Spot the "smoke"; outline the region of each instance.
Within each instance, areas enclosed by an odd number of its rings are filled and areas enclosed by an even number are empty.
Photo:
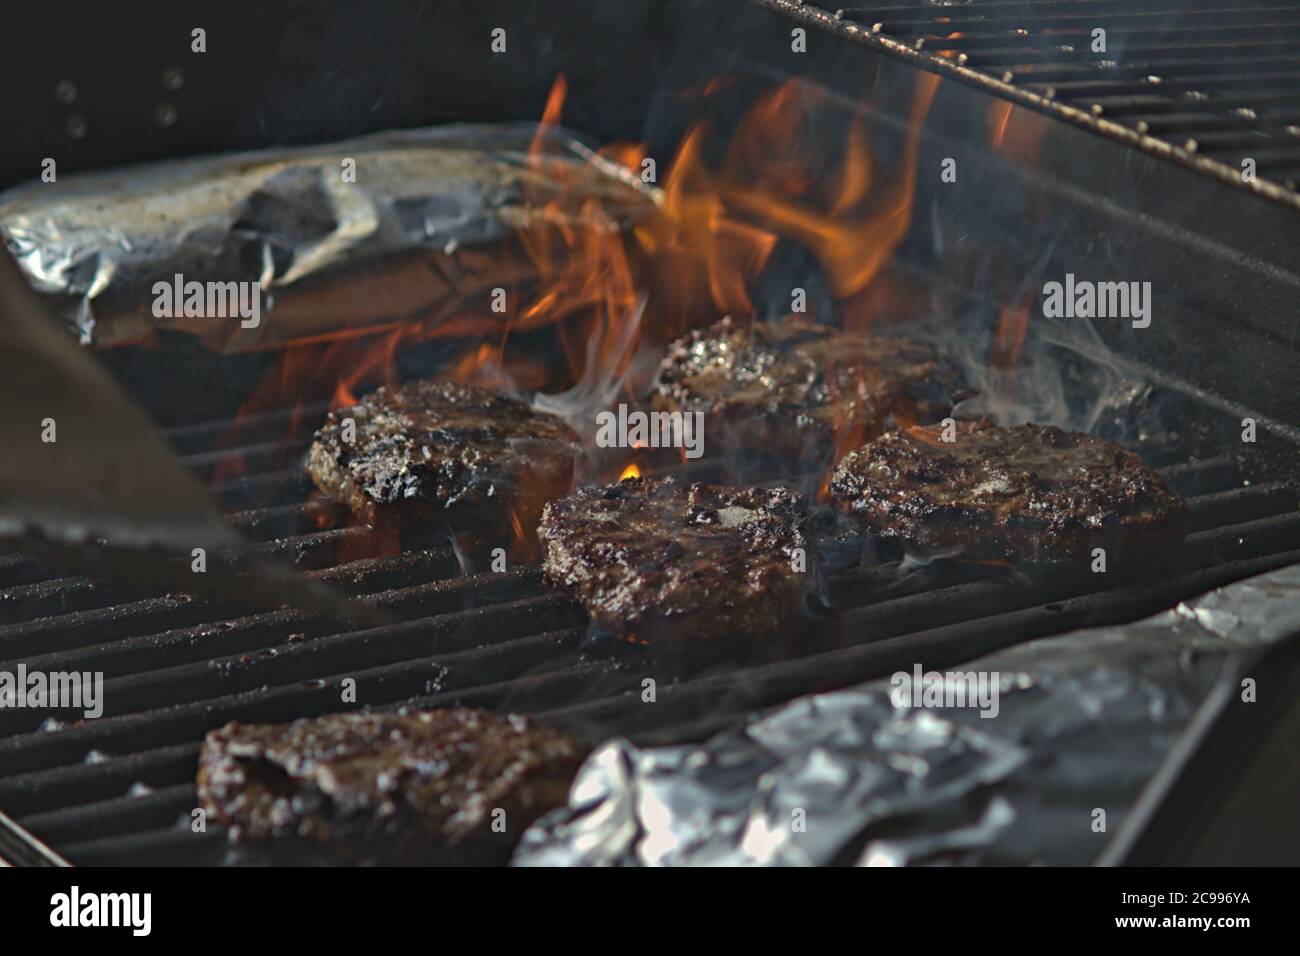
[[[653,357],[638,348],[641,339],[640,332],[646,301],[643,294],[625,321],[613,330],[604,322],[588,340],[583,372],[579,381],[571,388],[563,392],[552,394],[539,393],[532,403],[537,410],[556,415],[565,420],[586,442],[595,435],[595,413],[608,407],[619,393]]]
[[[968,248],[965,257],[946,247],[949,238],[937,213],[926,238],[935,251],[934,263],[957,263],[949,276],[935,276],[923,266],[916,270],[934,283],[928,318],[903,332],[929,342],[949,362],[969,393],[952,407],[953,416],[967,419],[985,417],[1006,428],[1024,424],[1050,425],[1123,442],[1140,434],[1148,419],[1145,404],[1152,391],[1142,371],[1122,358],[1103,340],[1092,320],[1084,318],[1053,318],[1043,315],[1041,292],[1046,277],[1055,274],[1054,257],[1064,226],[1045,237],[1016,283],[1009,283],[1004,264],[987,251]]]
[[[1094,434],[1120,410],[1132,409],[1145,395],[1147,384],[1105,345],[1090,320],[1051,320],[1038,314],[1029,316],[1017,362],[1009,366],[989,358],[1000,354],[997,330],[986,326],[984,336],[967,334],[948,336],[941,346],[957,364],[968,386],[978,393],[954,406],[954,416],[964,418],[987,417],[1004,426],[1034,423]]]
[[[610,408],[622,394],[631,405],[647,393],[658,369],[662,351],[652,344],[653,337],[641,334],[647,299],[642,294],[624,320],[612,323],[602,321],[588,340],[582,374],[576,385],[565,391],[551,394],[537,393],[532,402],[534,409],[558,416],[566,422],[581,439],[585,453],[577,463],[574,477],[578,484],[607,480],[627,463],[628,449],[601,449],[596,444],[597,414]]]

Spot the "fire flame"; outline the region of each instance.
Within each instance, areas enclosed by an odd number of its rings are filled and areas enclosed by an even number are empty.
[[[638,466],[634,463],[625,467],[619,476],[619,480],[621,481],[625,479],[640,477],[641,472]]]
[[[819,212],[808,203],[785,199],[778,193],[741,185],[751,177],[738,175],[726,194],[729,200],[777,226],[783,234],[805,240],[824,263],[837,293],[844,297],[860,290],[875,274],[881,262],[890,255],[909,224],[920,121],[930,105],[939,78],[931,73],[919,76],[920,91],[913,108],[913,125],[896,187],[881,190],[881,206],[858,216],[847,215],[868,195],[873,176],[870,152],[866,149],[864,120],[856,119],[850,127],[844,167],[828,212]],[[776,104],[761,113],[778,131],[798,121],[798,113],[791,108],[793,84],[788,84],[775,94]],[[748,130],[743,126],[739,141],[746,142]]]
[[[1002,310],[996,330],[992,352],[989,359],[989,366],[1006,370],[1014,370],[1019,364],[1020,353],[1027,333],[1029,310],[1032,299],[1027,298],[1018,304],[1005,306]]]
[[[1009,101],[995,99],[990,103],[988,119],[990,147],[995,151],[1032,166],[1037,164],[1039,151],[1046,130],[1045,115],[1015,105]]]
[[[515,393],[569,389],[596,374],[632,399],[644,393],[654,369],[641,359],[689,328],[725,315],[754,316],[753,286],[782,238],[800,242],[819,260],[848,327],[862,327],[874,317],[873,284],[910,227],[920,132],[940,78],[919,72],[903,154],[892,172],[879,168],[869,147],[870,132],[863,116],[853,116],[839,138],[827,137],[818,121],[830,103],[818,86],[793,80],[755,99],[719,152],[717,125],[704,119],[687,128],[661,186],[641,180],[646,147],[625,142],[600,149],[595,159],[627,187],[594,190],[590,168],[573,161],[558,132],[568,83],[558,76],[528,152],[524,192],[526,215],[517,239],[535,267],[536,281],[508,291],[510,306],[504,314],[489,313],[484,303],[466,303],[462,315],[437,327],[416,321],[397,323],[377,335],[372,328],[288,346],[279,353],[274,368],[244,402],[227,444],[238,444],[239,422],[251,413],[329,398],[331,407],[351,406],[366,387],[399,382],[398,357],[411,347],[438,337],[471,342],[436,373],[441,377]],[[730,89],[730,78],[721,78],[696,92],[704,99]],[[218,482],[240,472],[237,458],[213,475]],[[552,336],[538,348],[535,334]],[[622,476],[641,472],[631,463]]]

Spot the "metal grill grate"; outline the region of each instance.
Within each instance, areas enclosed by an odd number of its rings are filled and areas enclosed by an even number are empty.
[[[1300,4],[1292,0],[1247,0],[1238,6],[1224,0],[1060,0],[937,2],[898,0],[874,6],[828,9],[798,0],[752,0],[757,3],[931,70],[1274,199],[1300,208]],[[1094,52],[1094,30],[1104,30],[1105,50]],[[1245,176],[1247,158],[1254,163],[1253,178]]]
[[[641,648],[586,647],[585,617],[575,605],[546,587],[536,566],[460,577],[454,553],[436,550],[374,556],[375,541],[331,506],[312,501],[295,452],[302,442],[271,440],[290,417],[271,415],[255,423],[250,446],[218,448],[229,422],[192,427],[170,433],[191,466],[203,473],[238,456],[250,471],[216,486],[217,494],[250,540],[307,572],[392,612],[401,623],[359,631],[317,614],[288,609],[242,616],[182,595],[124,595],[86,579],[56,577],[19,554],[0,559],[0,670],[103,671],[104,716],[79,722],[80,714],[0,709],[0,808],[75,863],[207,863],[223,859],[224,835],[216,826],[199,835],[189,829],[197,757],[203,734],[227,721],[282,721],[354,707],[469,705],[532,714],[594,742],[616,734],[647,743],[697,739],[741,715],[803,694],[849,685],[902,668],[947,666],[1009,644],[1083,625],[1132,619],[1222,583],[1300,560],[1300,516],[1294,491],[1281,484],[1250,484],[1229,458],[1187,461],[1175,447],[1155,444],[1144,451],[1194,509],[1193,533],[1177,553],[1127,577],[1063,571],[1015,577],[1005,569],[940,563],[906,576],[892,562],[857,568],[833,576],[828,596],[837,613],[807,622],[777,660],[654,658]],[[657,703],[641,703],[641,681],[650,675],[660,684]],[[341,678],[356,679],[358,705],[341,703]]]

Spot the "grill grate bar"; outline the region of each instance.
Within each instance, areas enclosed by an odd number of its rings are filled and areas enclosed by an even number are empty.
[[[36,654],[46,662],[64,664],[95,659],[83,654],[78,657],[48,656],[51,650],[66,650],[118,639],[133,628],[182,628],[202,624],[213,613],[203,604],[179,595],[144,600],[98,613],[71,614],[42,618],[20,626],[0,627],[0,659]],[[310,574],[356,595],[409,586],[449,576],[458,567],[451,551],[406,553],[392,558],[368,559]],[[1236,488],[1190,498],[1195,530],[1262,516],[1287,508],[1293,496],[1285,485],[1273,484]],[[1168,467],[1161,472],[1179,492],[1189,495],[1207,485],[1223,487],[1239,479],[1235,462],[1223,458]],[[107,604],[113,596],[82,579],[66,579],[51,586],[60,592],[63,605],[88,594],[99,596],[99,605]],[[378,603],[398,610],[406,599],[418,599],[421,592],[411,592],[403,596],[381,599]],[[848,575],[840,585],[859,590],[866,580],[862,575]],[[489,584],[496,576],[473,579]],[[149,645],[143,639],[130,650]]]
[[[248,444],[276,440],[283,441],[305,431],[314,430],[323,419],[329,407],[328,400],[297,407],[280,408],[235,418],[208,421],[166,429],[163,434],[181,455],[213,451],[221,447],[229,439]]]
[[[140,592],[125,592],[118,588],[104,585],[83,577],[53,579],[0,591],[0,654],[4,654],[5,639],[14,632],[9,628],[31,621],[41,622],[54,616],[95,609],[113,607],[145,595]],[[315,571],[335,567],[344,548],[363,553],[376,551],[372,541],[375,535],[365,527],[347,527],[315,532],[253,544],[248,548],[250,552],[283,562],[304,571]]]
[[[1057,97],[1076,98],[1123,94],[1170,94],[1202,91],[1206,84],[1204,77],[1184,77],[1175,75],[1167,77],[1134,76],[1102,77],[1062,81],[1054,83],[1029,83],[1025,87],[1044,92],[1051,90]],[[1294,83],[1300,76],[1300,70],[1294,68],[1287,70],[1266,70],[1261,72],[1237,73],[1215,77],[1213,86],[1220,90],[1276,89],[1278,83]]]
[[[894,654],[929,663],[1096,621],[1128,619],[1224,581],[1299,559],[1297,552],[1271,553],[1300,539],[1295,493],[1283,484],[1246,484],[1237,461],[1228,456],[1186,461],[1176,441],[1153,442],[1143,451],[1192,508],[1192,532],[1183,547],[1152,568],[1115,568],[1105,577],[1058,568],[1023,572],[943,561],[903,575],[899,563],[878,563],[831,575],[825,598],[835,615],[809,617],[782,652],[800,655],[774,664],[756,658],[754,647],[647,649],[594,645],[579,607],[546,588],[536,566],[466,576],[450,549],[379,553],[395,544],[352,524],[332,503],[307,499],[312,487],[283,444],[307,412],[241,421],[238,444],[212,449],[232,432],[228,421],[171,435],[199,471],[243,467],[244,474],[217,482],[217,494],[254,546],[391,613],[400,623],[357,631],[327,616],[289,609],[242,616],[173,594],[97,606],[0,625],[0,654],[46,670],[100,670],[106,675],[103,718],[78,722],[79,713],[0,711],[0,803],[34,833],[57,843],[76,862],[220,862],[226,846],[219,826],[197,835],[183,825],[193,807],[196,763],[201,736],[229,720],[278,722],[355,708],[341,699],[340,680],[353,677],[362,704],[381,709],[467,705],[537,714],[596,742],[618,732],[644,742],[696,739],[758,705],[878,676]],[[101,604],[116,596],[78,578],[46,578],[23,558],[0,564],[15,582],[4,596]],[[684,479],[719,480],[716,463],[673,466]],[[635,696],[649,674],[663,689],[653,714]]]
[[[181,462],[203,480],[211,478],[219,466],[229,463],[240,467],[243,471],[262,473],[283,467],[306,451],[311,442],[309,438],[296,438],[287,443],[275,440],[255,444],[225,448],[182,456]]]
[[[192,781],[156,789],[150,792],[40,813],[24,818],[23,825],[28,831],[40,831],[48,842],[64,843],[163,827],[183,818],[187,823],[195,804],[195,793]]]
[[[9,650],[9,639],[24,632],[12,629],[30,621],[46,632],[69,624],[75,631],[77,622],[60,621],[57,628],[45,621],[74,612],[119,606],[134,597],[81,577],[53,579],[14,587],[0,593],[0,659],[39,650]],[[316,531],[258,542],[251,549],[305,571],[321,570],[336,565],[344,548],[356,554],[379,549],[374,534],[364,527],[352,526]],[[1159,471],[1182,495],[1196,494],[1207,488],[1221,488],[1240,479],[1236,462],[1226,457],[1173,465]],[[247,523],[268,522],[290,518],[311,526],[316,515],[337,513],[330,506],[314,502],[297,502],[237,513]],[[136,606],[138,613],[145,615],[178,603],[197,605],[195,601],[160,598],[158,604],[140,600]],[[202,611],[195,609],[195,618],[183,623],[200,624]],[[339,584],[341,579],[328,577],[324,578]]]
[[[0,554],[0,588],[6,589],[50,579],[55,574],[43,567],[37,562],[23,554]]]
[[[883,32],[900,35],[918,35],[927,30],[954,32],[975,28],[985,30],[1023,30],[1027,15],[1035,15],[1035,24],[1054,35],[1081,32],[1086,36],[1099,20],[1096,9],[1078,13],[1042,13],[1040,4],[1020,4],[1016,10],[993,11],[994,4],[978,4],[976,15],[965,15],[963,8],[953,5],[933,7],[930,16],[888,13],[887,8],[853,8],[841,10],[841,18],[874,25],[880,23]],[[1197,26],[1168,28],[1172,30],[1187,29],[1256,29],[1274,24],[1300,25],[1300,5],[1281,7],[1231,8],[1197,10]],[[1107,23],[1120,25],[1111,29],[1128,36],[1153,24],[1152,33],[1167,25],[1169,12],[1160,10],[1126,10],[1114,6],[1103,14]],[[895,8],[912,14],[918,12],[916,7]]]
[[[259,508],[273,505],[298,503],[310,484],[299,469],[284,469],[229,478],[212,484],[211,491],[221,507],[228,511],[250,508]]]
[[[478,627],[504,640],[535,626],[532,615],[540,617],[563,609],[563,599],[545,595],[422,619],[413,626],[333,635],[260,649],[259,653],[245,652],[109,680],[104,686],[105,716],[132,713],[299,680],[306,667],[313,673],[341,674],[386,663],[420,659],[456,644],[457,636],[469,635],[476,645],[481,639]],[[506,598],[515,588],[504,586],[480,597],[488,600]],[[0,713],[0,732],[11,731],[20,721],[8,721]],[[51,712],[56,718],[76,715]]]
[[[167,595],[123,605],[103,607],[33,620],[0,627],[0,660],[103,645],[139,634],[203,624],[221,626],[221,615],[202,602],[185,595]],[[365,558],[328,568],[306,572],[306,576],[324,582],[349,593],[360,595],[413,586],[450,577],[460,566],[451,550],[405,552],[391,557]]]
[[[229,685],[209,677],[209,683],[237,693],[160,710],[105,717],[52,734],[12,737],[0,742],[0,760],[15,772],[81,757],[96,747],[161,746],[205,731],[236,715],[243,719],[275,719],[285,696],[308,706],[324,689],[333,708],[340,706],[330,683],[341,676],[355,676],[360,687],[375,685],[359,698],[374,703],[411,696],[414,679],[447,679],[441,654],[463,652],[460,667],[481,655],[511,670],[509,640],[549,628],[580,625],[583,617],[575,607],[557,596],[545,595],[498,606],[352,634],[339,634],[289,648],[281,655],[251,660]],[[943,626],[966,619],[1001,614],[1027,605],[1058,602],[1094,592],[1105,584],[1098,576],[1063,571],[1031,586],[1014,579],[965,583],[882,601],[845,615],[861,641]],[[1162,573],[1172,570],[1193,581],[1203,570],[1249,562],[1275,546],[1300,538],[1300,512],[1193,534],[1182,556],[1157,569]],[[331,676],[302,684],[303,668],[293,666],[292,657],[311,659],[313,672]],[[396,664],[349,673],[335,669],[378,660]],[[158,694],[177,683],[154,675],[148,681]],[[484,632],[507,640],[507,645],[479,647]],[[6,790],[22,778],[0,781],[0,805],[6,805]],[[618,671],[603,661],[593,665],[592,674]],[[514,679],[509,693],[523,695],[526,683]],[[397,698],[375,695],[385,682]],[[267,687],[278,675],[289,684]],[[175,692],[180,700],[192,700],[192,693]]]
[[[801,695],[837,689],[892,673],[921,661],[928,670],[950,666],[1023,641],[1081,627],[1117,623],[1160,610],[1190,596],[1243,577],[1261,573],[1300,561],[1300,551],[1290,551],[1229,565],[1219,565],[1154,587],[1147,585],[1099,592],[1067,601],[1036,606],[973,621],[967,621],[814,656],[771,664],[748,672],[740,683],[719,675],[663,687],[658,696],[654,719],[684,722],[750,712]],[[628,735],[647,728],[646,713],[630,705],[628,699],[614,699],[578,704],[538,713],[539,719],[573,730],[598,722],[612,734]],[[847,616],[846,626],[854,626],[853,615]]]
[[[1251,180],[1241,177],[1239,159],[1267,150],[1300,163],[1300,143],[1288,120],[1270,117],[1270,113],[1290,115],[1300,102],[1294,86],[1300,62],[1300,3],[1254,4],[1237,9],[1219,2],[1190,3],[1162,0],[1135,11],[1112,3],[989,3],[976,0],[956,6],[914,2],[833,11],[801,0],[751,0],[789,16],[1097,133],[1300,209],[1293,175],[1275,175],[1276,164]],[[1210,147],[1193,136],[1214,121],[1230,121],[1239,129],[1257,134],[1256,140],[1227,139]],[[1106,51],[1092,51],[1093,29],[1106,31]],[[1152,124],[1147,118],[1164,114],[1166,121]],[[1192,115],[1182,124],[1169,117]]]
[[[1003,68],[998,77],[1008,83],[1020,83],[1027,92],[1041,91],[1048,99],[1053,98],[1061,88],[1058,84],[1073,82],[1123,82],[1158,77],[1160,82],[1175,78],[1185,83],[1212,87],[1220,77],[1235,76],[1245,69],[1289,71],[1295,68],[1295,58],[1251,57],[1225,57],[1211,63],[1198,59],[1179,59],[1151,62],[1108,63],[1102,66],[1065,63],[1029,63]],[[1070,97],[1062,97],[1063,101],[1070,102]]]
[[[990,15],[1013,15],[1030,13],[1045,18],[1076,14],[1091,14],[1100,11],[1127,11],[1132,7],[1128,0],[993,0],[962,5],[950,4],[923,5],[911,0],[909,2],[889,3],[843,9],[844,15],[878,14],[896,11],[928,15],[931,19],[972,18]],[[1271,11],[1281,7],[1296,7],[1294,0],[1288,2],[1261,4],[1245,8],[1247,12]],[[1191,2],[1170,5],[1162,14],[1168,15],[1170,9],[1187,12],[1197,9],[1199,5]],[[1205,9],[1237,12],[1222,0],[1212,0]]]
[[[232,719],[248,722],[275,722],[353,709],[353,705],[343,702],[337,681],[317,678],[282,686],[258,689],[147,713],[103,718],[51,733],[5,739],[5,766],[14,772],[0,782],[0,804],[20,814],[121,796],[135,781],[158,787],[192,777],[193,765],[183,762],[196,756],[202,735]],[[399,704],[437,692],[444,698],[464,696],[470,689],[499,703],[527,692],[530,680],[535,687],[547,673],[563,674],[569,691],[576,680],[578,698],[600,687],[600,677],[615,677],[621,672],[604,661],[578,664],[577,653],[585,634],[584,628],[571,626],[566,630],[526,633],[518,639],[429,658],[414,659],[347,673],[356,681],[357,697],[373,707]],[[517,631],[529,631],[521,619],[512,623]],[[521,663],[532,676],[519,677]],[[111,772],[111,783],[97,782]],[[88,754],[104,756],[87,763]],[[563,624],[580,619],[572,615]]]
[[[222,860],[225,852],[225,832],[219,828],[209,828],[203,833],[193,833],[187,828],[149,831],[145,833],[103,838],[71,844],[67,850],[77,865],[92,866],[133,865],[212,865]]]
[[[412,706],[495,705],[533,713],[546,722],[592,738],[624,733],[636,740],[663,739],[664,720],[695,729],[690,737],[730,722],[736,716],[804,694],[835,689],[890,673],[924,659],[926,667],[944,667],[1021,641],[1075,627],[1128,619],[1148,607],[1166,606],[1190,594],[1300,560],[1300,550],[1220,567],[1162,585],[1156,592],[1145,586],[1101,592],[1068,602],[1045,605],[752,669],[738,682],[728,673],[662,686],[652,719],[635,695],[642,672],[630,673],[621,694],[564,706],[544,706],[585,690],[595,665],[481,687],[471,693],[444,693],[411,701]],[[150,817],[147,809],[138,812],[159,828],[67,846],[67,856],[79,863],[141,862],[137,854],[155,848],[163,859],[193,860],[200,847],[209,845],[187,829],[167,828],[162,812]],[[155,749],[129,758],[114,773],[115,784],[151,780],[168,792],[167,812],[194,800],[192,780],[198,753],[195,744]],[[104,833],[98,823],[107,820],[107,831],[123,828],[122,815],[136,813],[126,798],[110,793],[99,800],[23,817],[24,826],[41,834],[41,819],[81,827],[81,832]],[[79,787],[95,778],[81,768],[58,768],[40,782],[44,793],[54,786],[76,800],[84,793]],[[546,692],[520,696],[529,684],[542,684]],[[17,792],[0,792],[0,800],[14,800]],[[220,849],[225,840],[215,838],[210,845]]]
[[[338,633],[344,622],[288,608],[269,613],[215,622],[115,642],[111,644],[50,653],[25,659],[29,669],[58,670],[102,670],[111,680],[157,671],[196,661],[206,662],[206,666],[216,666],[218,652],[226,656],[260,652],[272,653],[278,644],[299,642]],[[483,584],[462,579],[435,582],[366,596],[362,603],[406,612],[411,617],[447,613],[530,596],[541,591],[539,573],[528,569],[497,576]]]

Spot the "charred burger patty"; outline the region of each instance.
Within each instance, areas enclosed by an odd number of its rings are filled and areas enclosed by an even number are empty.
[[[917,342],[902,338],[861,336],[791,318],[776,321],[745,323],[728,318],[673,342],[661,366],[653,402],[659,411],[704,412],[710,452],[758,454],[810,464],[824,459],[839,447],[853,447],[879,434],[887,415],[937,374],[932,351]]]
[[[936,551],[955,551],[974,558],[1055,561],[1088,560],[1094,548],[1103,547],[1111,557],[1157,551],[1178,543],[1185,534],[1187,507],[1136,455],[1112,443],[1049,426],[1024,425],[1006,429],[984,420],[956,423],[954,441],[945,443],[941,427],[890,432],[844,457],[829,483],[836,509],[858,517],[877,535],[899,539]]]
[[[527,528],[533,526],[545,500],[568,492],[579,439],[559,418],[535,411],[520,400],[449,382],[417,381],[395,388],[381,387],[355,406],[331,412],[308,452],[307,472],[324,495],[348,506],[359,519],[371,525],[399,526],[444,519],[456,529],[467,526],[504,527],[512,511]]]
[[[588,487],[547,505],[538,531],[544,551],[544,569],[549,581],[572,592],[588,611],[596,625],[623,637],[646,641],[673,638],[702,641],[741,638],[764,639],[786,626],[797,608],[805,579],[806,543],[798,524],[804,510],[801,496],[787,489],[731,488],[661,479],[632,478],[604,487]]]
[[[506,862],[521,832],[543,813],[566,802],[569,785],[585,755],[585,747],[564,735],[516,716],[498,717],[481,711],[457,708],[404,714],[337,714],[280,725],[244,725],[233,722],[207,734],[201,753],[197,781],[200,806],[229,828],[232,842],[288,840],[324,847],[347,859],[370,862]],[[492,827],[495,810],[504,810],[504,830]]]

